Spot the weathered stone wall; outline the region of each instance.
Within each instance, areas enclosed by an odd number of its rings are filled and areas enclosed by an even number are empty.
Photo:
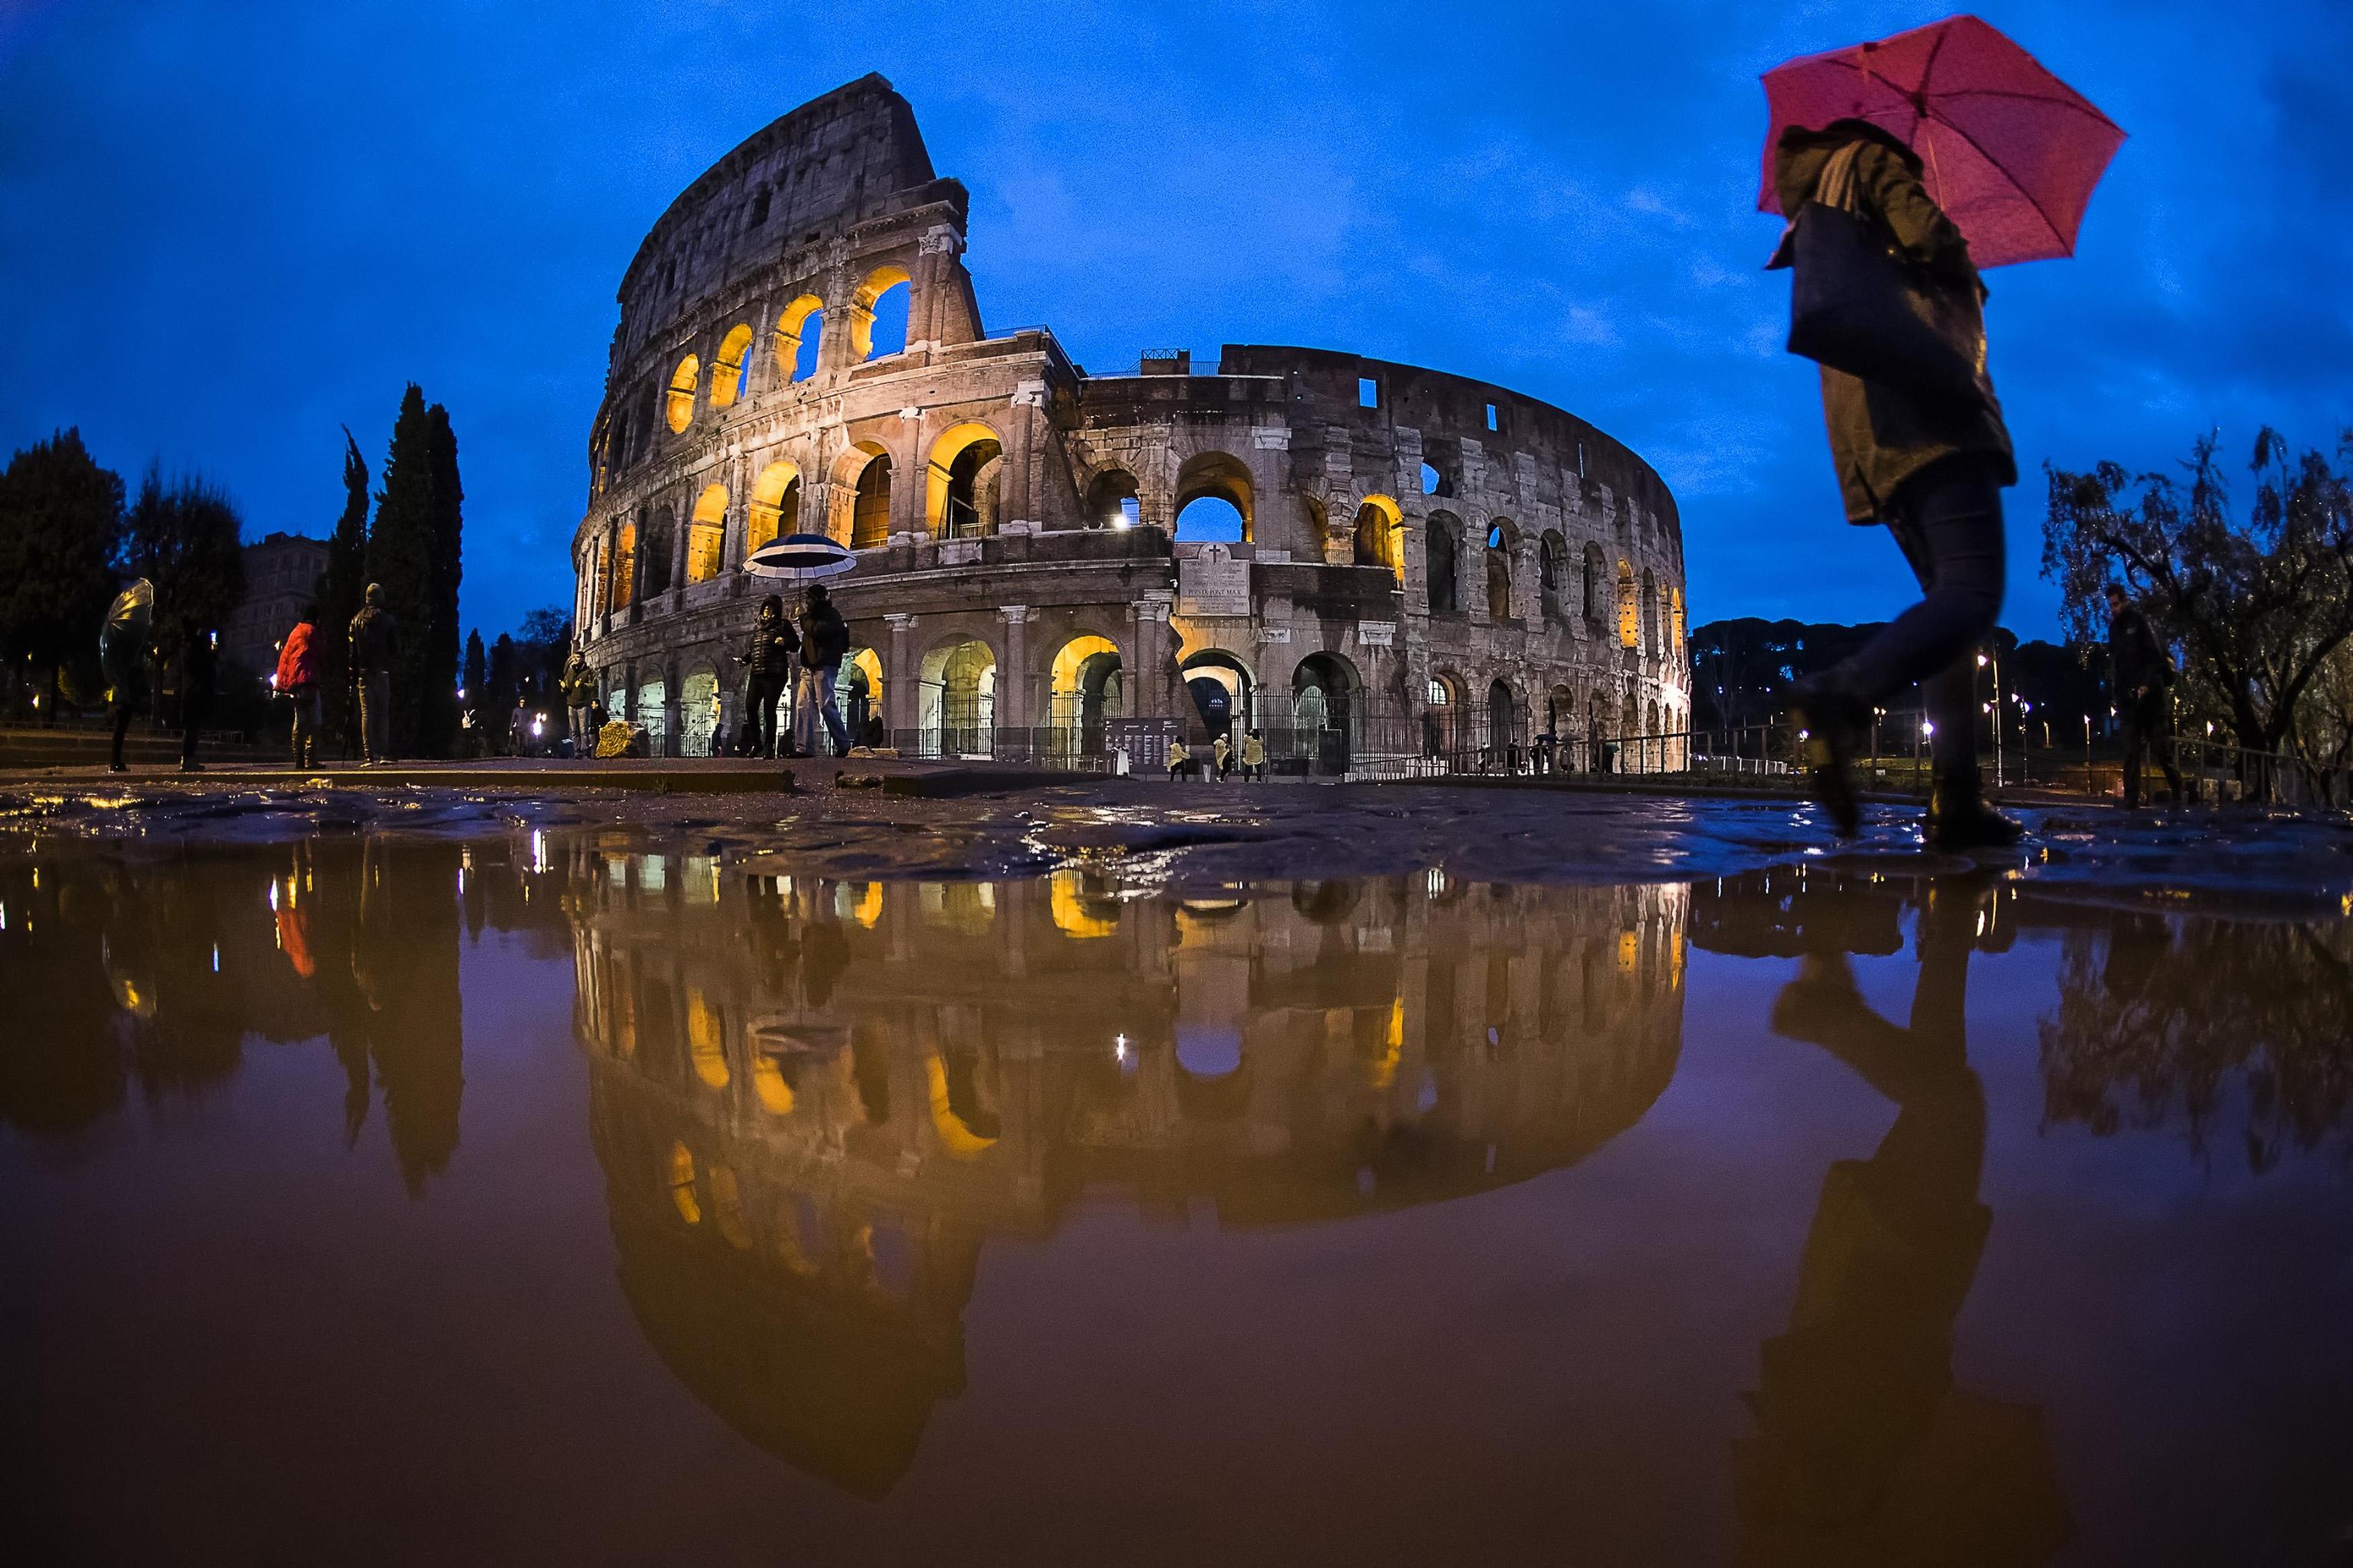
[[[1490,386],[1416,367],[1291,346],[1229,345],[1212,375],[1175,360],[1147,361],[1141,375],[1086,375],[1042,329],[987,337],[963,263],[966,204],[961,185],[935,176],[906,102],[871,76],[793,111],[731,153],[672,204],[624,274],[606,400],[590,432],[591,500],[575,540],[576,619],[615,712],[642,717],[690,752],[733,727],[740,671],[732,662],[765,588],[740,569],[746,552],[777,528],[826,534],[860,550],[860,567],[835,589],[881,686],[877,709],[902,743],[952,729],[957,648],[986,648],[985,723],[1007,730],[1073,722],[1072,641],[1099,638],[1116,652],[1120,712],[1195,717],[1184,683],[1208,670],[1283,723],[1294,692],[1317,683],[1366,727],[1356,750],[1396,749],[1440,733],[1455,751],[1556,731],[1566,741],[1681,728],[1689,712],[1680,528],[1672,495],[1638,456],[1572,415]],[[1186,586],[1219,574],[1177,516],[1203,496],[1232,502],[1246,522],[1223,579],[1248,588],[1212,603]],[[908,290],[906,345],[871,355],[873,303],[896,284]],[[815,363],[795,372],[812,332]]]

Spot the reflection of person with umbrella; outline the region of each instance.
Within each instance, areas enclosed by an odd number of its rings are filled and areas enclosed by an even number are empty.
[[[2004,591],[2005,555],[2000,489],[2017,482],[2010,442],[1987,368],[1979,267],[2068,255],[2090,191],[2124,133],[2002,35],[1973,17],[1958,16],[1877,43],[1792,60],[1765,77],[1773,118],[1759,207],[1791,218],[1769,267],[1794,267],[1790,349],[1819,361],[1829,438],[1850,523],[1887,524],[1925,595],[1857,652],[1793,693],[1817,747],[1816,790],[1841,832],[1854,832],[1860,820],[1847,768],[1877,705],[1920,680],[1930,722],[1935,781],[1926,830],[1931,843],[1954,850],[2010,843],[2023,830],[1980,800],[1975,745],[1974,647],[1996,623]]]
[[[1954,1323],[1970,1290],[1992,1220],[1978,1195],[1987,1130],[1983,1086],[1968,1061],[1964,1024],[1967,975],[1978,903],[1968,883],[1933,887],[1918,921],[1918,970],[1907,1026],[1883,1020],[1861,998],[1845,955],[1855,894],[1797,933],[1807,956],[1772,1012],[1777,1033],[1819,1044],[1897,1107],[1896,1118],[1872,1157],[1831,1164],[1806,1243],[1788,1330],[1762,1344],[1760,1385],[1749,1398],[1756,1434],[1736,1443],[1736,1498],[1744,1562],[1808,1565],[1943,1561],[1990,1565],[2042,1563],[2065,1541],[2069,1529],[2039,1410],[1956,1389],[1952,1369]]]
[[[152,583],[142,577],[116,596],[102,624],[100,643],[101,671],[106,680],[112,726],[110,772],[127,771],[123,746],[135,709],[147,699],[146,663],[149,654],[154,590]]]

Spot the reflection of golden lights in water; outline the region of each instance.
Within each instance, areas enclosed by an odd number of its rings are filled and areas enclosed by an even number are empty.
[[[669,1185],[672,1199],[681,1218],[689,1224],[700,1224],[702,1210],[695,1193],[695,1167],[692,1154],[682,1141],[674,1143],[671,1150]]]
[[[773,1115],[785,1116],[792,1114],[796,1102],[792,1088],[786,1082],[774,1058],[763,1052],[753,1054],[752,1071],[754,1092],[763,1107]]]
[[[1055,873],[1050,883],[1050,912],[1055,927],[1074,938],[1092,938],[1114,936],[1119,928],[1116,911],[1108,917],[1090,912],[1085,904],[1082,874],[1074,868]]]
[[[978,1158],[997,1142],[996,1139],[976,1135],[951,1106],[945,1065],[937,1052],[926,1054],[925,1063],[931,1118],[943,1148],[952,1158],[967,1160]]]

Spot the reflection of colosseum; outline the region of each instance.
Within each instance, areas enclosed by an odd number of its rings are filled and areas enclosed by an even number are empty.
[[[839,594],[860,645],[846,678],[854,709],[875,705],[902,748],[1099,750],[1107,718],[1178,715],[1197,733],[1243,718],[1265,731],[1278,768],[1330,770],[1410,754],[1472,761],[1491,747],[1555,733],[1570,761],[1593,755],[1577,740],[1680,728],[1688,712],[1681,528],[1667,488],[1635,454],[1572,415],[1486,384],[1328,350],[1228,345],[1213,373],[1196,373],[1187,352],[1145,356],[1138,374],[1089,375],[1041,328],[987,334],[964,263],[966,192],[934,174],[907,103],[871,76],[779,118],[708,170],[663,214],[624,274],[605,398],[591,432],[591,500],[574,545],[578,621],[613,710],[658,729],[670,751],[702,752],[740,701],[729,656],[751,620],[758,586],[738,569],[746,551],[786,531],[825,532],[861,553]]]
[[[963,1386],[962,1314],[988,1235],[1049,1235],[1082,1197],[1242,1226],[1337,1219],[1492,1189],[1572,1163],[1636,1121],[1668,1084],[1679,1052],[1686,888],[1492,891],[1405,882],[1307,885],[1292,894],[1210,903],[1108,898],[1072,874],[1036,884],[815,884],[721,876],[713,861],[623,853],[585,859],[572,879],[579,1036],[591,1062],[591,1112],[628,1297],[654,1346],[699,1395],[761,1445],[856,1490],[879,1492],[909,1464],[931,1405]]]

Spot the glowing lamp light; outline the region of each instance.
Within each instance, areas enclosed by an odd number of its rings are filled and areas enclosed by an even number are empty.
[[[1981,652],[1977,655],[1976,660],[1977,667],[1985,668],[1989,662],[1989,659],[1987,655]]]
[[[1924,719],[1921,726],[1921,734],[1925,736],[1932,736],[1935,730],[1934,722]]]

